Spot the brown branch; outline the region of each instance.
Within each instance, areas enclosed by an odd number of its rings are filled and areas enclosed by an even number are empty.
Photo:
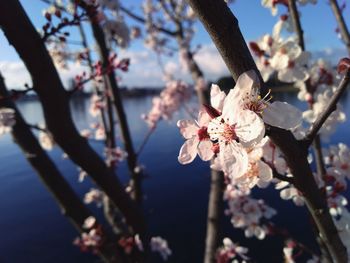
[[[316,223],[319,230],[333,258],[337,262],[347,262],[347,254],[346,249],[341,240],[328,209],[326,201],[322,196],[317,186],[307,159],[307,152],[294,137],[291,132],[274,127],[269,127],[270,137],[274,143],[278,146],[284,155],[295,181],[294,185],[302,194],[309,210]],[[260,75],[238,26],[238,21],[227,6],[223,0],[187,0],[198,16],[214,42],[235,80],[243,73],[249,70],[254,70]],[[262,87],[265,91],[264,83],[261,81]]]
[[[124,6],[120,6],[120,10],[122,11],[130,17],[137,21],[141,23],[146,24],[146,22],[147,22],[145,18],[134,13],[125,7]],[[177,32],[175,31],[170,30],[156,25],[152,25],[156,30],[161,32],[167,35],[172,36],[176,35]]]
[[[305,50],[305,46],[303,34],[303,30],[300,21],[298,11],[296,5],[296,1],[294,0],[288,0],[288,4],[289,12],[292,18],[293,24],[294,29],[297,34],[298,38],[298,43],[300,47],[301,47],[303,51]]]
[[[346,24],[342,13],[339,7],[337,0],[329,0],[329,2],[335,17],[338,24],[338,27],[340,31],[342,39],[344,42],[346,46],[348,52],[350,55],[350,36],[349,31]]]
[[[87,231],[82,227],[86,218],[92,216],[91,212],[87,209],[60,172],[54,163],[50,158],[47,153],[43,150],[35,136],[30,129],[30,126],[25,121],[23,117],[11,99],[0,100],[0,107],[12,108],[15,112],[15,124],[12,128],[11,133],[15,143],[20,147],[24,155],[31,166],[35,170],[47,189],[52,195],[60,207],[62,214],[66,216],[80,233]],[[120,255],[116,248],[114,248],[105,243],[98,253],[105,262],[120,262]],[[2,76],[0,75],[0,96],[8,97],[9,95]]]
[[[141,181],[141,174],[137,170],[137,157],[133,145],[130,132],[128,125],[127,119],[125,114],[119,89],[114,71],[112,69],[105,78],[105,82],[110,92],[111,90],[112,101],[115,107],[118,116],[121,132],[121,134],[125,149],[128,155],[127,157],[127,161],[132,180],[130,183],[133,190],[132,192],[132,196],[139,204],[142,200]],[[102,28],[96,23],[94,23],[94,17],[90,17],[91,25],[94,37],[97,43],[100,59],[104,68],[107,68],[109,65],[109,51],[105,40],[105,36]]]
[[[337,107],[337,104],[342,95],[346,89],[350,81],[350,71],[348,70],[347,70],[342,80],[339,85],[339,86],[332,96],[329,102],[329,103],[322,113],[320,114],[316,120],[312,125],[312,126],[305,137],[304,140],[308,145],[310,145],[323,125],[327,119]]]
[[[128,224],[133,228],[135,232],[142,233],[144,232],[143,216],[141,211],[132,201],[115,175],[108,168],[103,161],[98,155],[89,145],[85,139],[80,136],[72,120],[67,93],[64,88],[50,56],[46,49],[42,40],[26,14],[18,0],[11,1],[0,1],[0,26],[9,42],[14,47],[25,64],[32,78],[34,89],[38,95],[43,107],[45,120],[48,128],[55,140],[69,156],[73,162],[77,164],[93,178],[96,183],[123,213]]]

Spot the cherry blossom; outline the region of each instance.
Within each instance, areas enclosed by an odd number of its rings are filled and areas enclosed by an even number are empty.
[[[244,247],[238,245],[234,243],[227,237],[223,239],[223,246],[218,249],[216,256],[216,262],[219,263],[238,262],[237,260],[237,256],[242,259],[243,259],[242,263],[246,262],[243,260],[247,260],[249,259],[248,255],[247,257],[248,249]]]
[[[170,255],[171,257],[172,252],[169,248],[166,240],[160,237],[152,237],[150,243],[151,251],[159,253],[163,260],[165,261],[167,260]]]
[[[280,181],[282,182],[277,183],[275,187],[275,189],[280,190],[280,195],[283,200],[289,200],[291,199],[294,203],[295,205],[299,206],[303,206],[304,204],[304,200],[300,192],[293,186],[289,183],[284,181]],[[287,176],[288,177],[292,177],[289,173]]]
[[[103,200],[104,196],[103,192],[97,189],[92,188],[90,191],[85,194],[84,198],[84,202],[87,204],[94,203],[92,202],[96,203],[97,206],[100,207],[103,205]]]
[[[269,101],[268,95],[262,98],[259,93],[259,79],[254,70],[252,70],[242,74],[238,79],[235,88],[231,91],[229,95],[235,106],[234,107],[242,109],[244,111],[253,112],[267,124],[284,129],[289,130],[293,129],[300,125],[302,119],[301,112],[293,106],[285,102],[276,101],[271,103]]]
[[[143,119],[147,122],[150,127],[155,127],[156,123],[162,119],[166,120],[170,120],[175,112],[179,109],[182,104],[189,100],[191,96],[191,92],[190,88],[185,82],[172,80],[166,83],[166,87],[161,93],[159,97],[153,98],[152,103],[153,105],[151,111],[146,115],[142,115]]]
[[[112,165],[116,165],[122,161],[127,157],[127,153],[119,147],[117,147],[113,149],[111,148],[107,148],[105,149],[106,161],[107,165],[111,166]]]
[[[278,71],[278,79],[285,82],[305,81],[309,76],[306,68],[305,67],[308,63],[310,56],[308,52],[303,51],[297,43],[294,40],[290,39],[283,43],[270,61],[273,68]]]
[[[324,91],[324,92],[317,95],[314,103],[312,109],[307,110],[303,112],[303,117],[306,122],[313,123],[317,118],[324,110],[327,106],[330,99],[333,93],[330,89]],[[320,131],[321,134],[327,137],[332,134],[335,130],[337,124],[340,123],[345,122],[346,118],[345,114],[342,110],[341,105],[338,105],[336,110],[332,112],[332,114],[328,117],[326,121],[323,125]]]
[[[15,124],[15,112],[13,109],[9,108],[0,108],[0,135],[2,135],[6,133],[11,131],[12,128]]]
[[[187,140],[186,141],[181,148],[178,159],[181,164],[187,164],[193,161],[198,152],[199,157],[204,161],[210,160],[214,155],[212,148],[212,143],[210,140],[209,135],[207,131],[207,127],[210,121],[210,117],[204,110],[200,110],[198,117],[198,122],[190,120],[178,120],[177,124],[183,137]]]
[[[38,137],[39,135],[39,141],[41,146],[46,150],[52,150],[55,145],[55,142],[52,135],[47,131],[40,131]]]
[[[244,229],[246,237],[251,237],[255,236],[259,239],[264,239],[268,231],[267,226],[263,225],[261,221],[265,219],[269,219],[276,214],[276,211],[272,208],[265,204],[264,200],[259,200],[255,199],[250,196],[250,190],[246,189],[238,188],[237,185],[229,184],[226,188],[224,194],[224,198],[228,204],[228,208],[225,212],[225,214],[231,216],[231,222],[235,228]]]

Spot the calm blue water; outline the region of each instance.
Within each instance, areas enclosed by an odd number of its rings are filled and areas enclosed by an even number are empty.
[[[198,160],[187,166],[180,165],[177,161],[177,153],[183,142],[174,123],[162,122],[150,139],[140,158],[140,162],[145,165],[148,177],[144,182],[145,210],[151,235],[158,235],[167,239],[174,254],[169,262],[201,262],[204,247],[209,181],[209,176],[206,164]],[[12,141],[11,136],[5,135],[0,138],[0,159],[1,163],[0,184],[0,233],[0,262],[99,262],[98,258],[87,254],[83,254],[71,244],[77,234],[66,218],[60,214],[58,207],[51,196],[26,161],[18,148]],[[290,232],[297,238],[306,242],[310,247],[315,246],[308,236],[312,232],[309,228],[309,220],[303,208],[297,208],[289,202],[282,202],[275,191],[271,190],[255,191],[256,196],[265,198],[271,206],[281,210],[273,221],[281,226],[289,226]],[[242,231],[234,231],[226,218],[223,223],[225,235],[237,242],[250,247],[251,253],[258,262],[281,262],[282,250],[280,240],[276,237],[270,237],[263,242],[253,239],[244,241]],[[147,126],[140,118],[140,114],[150,110],[151,98],[147,98],[129,98],[124,100],[125,107],[134,141],[137,149],[147,131]],[[68,160],[63,160],[61,150],[56,147],[50,154],[61,171],[74,188],[82,196],[94,185],[88,180],[78,184],[77,167]],[[72,108],[74,120],[80,129],[87,128],[92,119],[88,113],[88,100],[81,99],[73,101]],[[42,123],[43,119],[40,104],[36,101],[22,101],[17,104],[29,123]],[[350,121],[346,121],[331,139],[334,143],[343,141],[349,144]],[[118,175],[125,183],[129,177],[124,163],[118,169]],[[342,102],[346,112],[350,114],[350,106],[346,97]],[[102,143],[92,142],[93,148],[102,153]],[[299,104],[292,94],[282,99]],[[90,208],[100,216],[100,210],[91,204]],[[174,119],[184,116],[183,112],[178,114]],[[156,257],[151,262],[158,262],[160,258]]]

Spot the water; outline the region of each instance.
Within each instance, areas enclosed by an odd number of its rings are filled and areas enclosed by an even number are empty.
[[[174,254],[169,262],[201,262],[204,248],[209,182],[209,176],[206,164],[198,160],[189,165],[183,166],[177,162],[178,151],[183,142],[174,123],[161,122],[140,156],[140,162],[146,166],[148,176],[143,185],[145,196],[145,211],[150,232],[154,236],[158,235],[167,239]],[[0,185],[0,229],[1,233],[0,246],[0,262],[99,262],[98,258],[81,252],[72,243],[77,234],[66,218],[62,216],[55,202],[38,177],[25,160],[22,154],[9,135],[0,137],[0,158],[1,162]],[[263,197],[272,206],[280,211],[273,221],[281,227],[287,227],[293,235],[313,248],[315,245],[310,237],[309,220],[304,208],[297,208],[290,202],[282,201],[275,190],[254,191],[256,197]],[[244,240],[241,230],[233,230],[226,217],[223,223],[224,233],[234,241],[249,246],[252,256],[259,262],[282,262],[282,245],[278,237],[270,237],[262,242],[254,239]],[[136,149],[138,148],[147,132],[147,125],[140,119],[140,115],[150,109],[151,97],[145,98],[126,98],[124,103]],[[62,151],[57,147],[49,153],[62,173],[81,197],[92,187],[93,183],[88,180],[78,184],[77,167],[68,160],[62,159]],[[87,128],[93,119],[88,113],[88,99],[77,99],[72,105],[73,117],[79,129]],[[43,123],[43,117],[38,101],[19,101],[18,106],[29,123]],[[331,142],[336,143],[342,141],[349,144],[350,140],[348,136],[350,130],[349,121],[339,126],[337,133],[332,136]],[[124,162],[118,169],[118,175],[123,182],[127,182],[128,173]],[[296,100],[294,95],[289,95],[283,99],[304,108],[301,103]],[[99,153],[102,153],[102,144],[98,142],[90,142]],[[350,106],[346,97],[342,103],[346,112],[350,114]],[[100,218],[102,212],[93,205],[89,206]],[[151,262],[161,262],[160,258],[155,256]],[[184,116],[185,112],[180,112],[174,119]]]

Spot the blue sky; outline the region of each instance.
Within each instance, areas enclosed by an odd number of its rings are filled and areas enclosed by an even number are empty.
[[[326,0],[319,0],[317,5],[308,5],[300,8],[302,25],[304,29],[307,50],[323,54],[327,54],[331,57],[336,58],[338,54],[345,54],[343,44],[337,36],[335,32],[336,24],[333,14]],[[142,40],[135,40],[127,50],[119,50],[116,52],[122,56],[127,56],[131,57],[131,65],[130,72],[122,76],[124,84],[130,86],[143,86],[146,82],[150,86],[156,85],[162,82],[162,77],[158,66],[157,59],[153,52],[144,47]],[[277,22],[278,16],[272,16],[270,10],[262,7],[259,0],[237,0],[230,7],[238,19],[240,24],[241,30],[247,41],[255,40],[267,33],[271,33],[273,25]],[[199,22],[196,26],[197,32],[193,44],[200,44],[204,47],[198,54],[197,59],[201,64],[205,72],[210,79],[215,79],[228,72],[214,47],[208,35]],[[30,82],[29,78],[15,51],[9,45],[2,33],[0,33],[0,69],[5,77],[9,86],[22,86],[26,82]],[[42,15],[42,11],[47,5],[38,0],[21,0],[21,2],[35,26],[39,28],[46,22]],[[167,68],[171,68],[177,72],[179,77],[190,80],[187,74],[179,69],[177,65],[177,56],[171,59],[167,58],[162,59]],[[140,14],[140,0],[121,0],[124,6],[130,7]],[[75,68],[67,72],[60,72],[64,81],[83,70],[82,68]],[[71,34],[71,40],[80,40],[78,35],[73,28]],[[279,15],[286,12],[286,7],[279,7]],[[127,19],[128,24],[133,25],[138,25],[133,20]],[[350,15],[346,15],[348,25],[350,25]],[[344,12],[349,14],[350,8],[348,7]],[[85,27],[89,33],[88,24]],[[94,41],[90,37],[91,45]]]

